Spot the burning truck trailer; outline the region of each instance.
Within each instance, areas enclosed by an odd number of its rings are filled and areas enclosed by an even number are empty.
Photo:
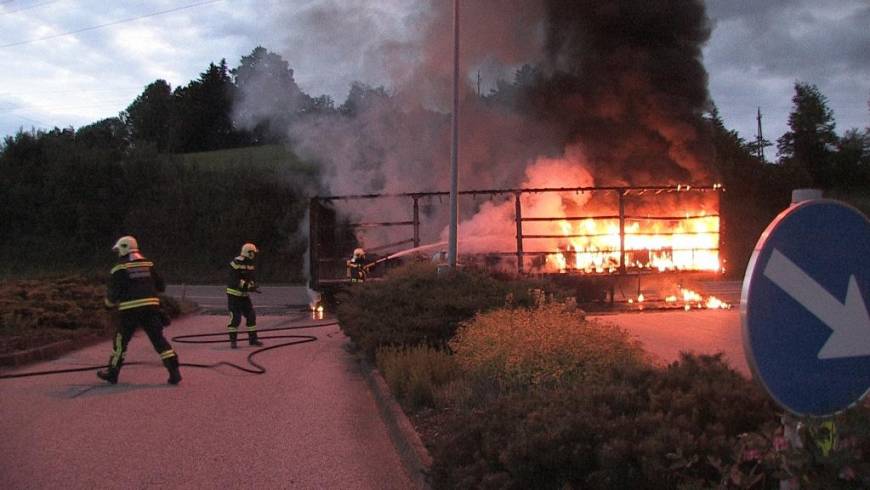
[[[715,298],[699,295],[697,284],[720,278],[724,271],[720,250],[723,230],[719,212],[722,184],[703,185],[633,186],[493,189],[460,191],[461,198],[472,198],[475,214],[459,226],[459,261],[462,266],[510,273],[520,277],[546,278],[558,284],[561,289],[575,292],[579,303],[633,309],[666,308],[726,308],[731,306]],[[328,295],[349,282],[345,263],[356,247],[364,247],[374,265],[370,277],[375,281],[389,268],[406,260],[437,260],[445,246],[447,192],[419,192],[415,193],[318,196],[310,200],[309,266],[310,288]],[[389,206],[372,205],[389,199]]]

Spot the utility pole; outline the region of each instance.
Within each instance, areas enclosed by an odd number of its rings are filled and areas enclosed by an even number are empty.
[[[459,106],[459,0],[454,0],[453,7],[454,65],[453,80],[453,98],[451,163],[450,210],[449,238],[448,243],[448,265],[450,269],[456,269],[457,255],[458,213],[458,146],[459,124],[458,114]]]
[[[762,127],[762,115],[760,111],[760,105],[757,109],[757,135],[756,140],[754,145],[757,158],[759,158],[762,163],[766,163],[764,152],[764,148],[767,146],[771,146],[771,143],[763,138]]]
[[[765,162],[764,151],[762,144],[763,140],[762,127],[762,118],[759,105],[757,109],[757,136],[758,152],[758,156],[763,163]]]

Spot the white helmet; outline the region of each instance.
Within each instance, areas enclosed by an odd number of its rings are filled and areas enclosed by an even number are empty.
[[[126,256],[132,252],[137,252],[139,251],[137,240],[132,236],[124,236],[119,238],[115,244],[112,248],[112,251],[116,252],[120,257]]]
[[[254,259],[256,254],[259,252],[256,246],[252,243],[246,243],[242,246],[240,255],[249,259]]]
[[[356,258],[360,258],[364,256],[365,254],[365,250],[361,248],[356,248],[353,253],[353,257]]]

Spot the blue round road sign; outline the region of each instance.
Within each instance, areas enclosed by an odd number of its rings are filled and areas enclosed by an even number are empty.
[[[861,212],[843,203],[824,199],[801,202],[782,212],[768,227],[759,239],[747,269],[741,299],[741,314],[744,350],[750,367],[772,397],[784,408],[797,415],[826,416],[843,410],[860,400],[870,389],[870,319],[867,308],[870,289],[870,222]]]

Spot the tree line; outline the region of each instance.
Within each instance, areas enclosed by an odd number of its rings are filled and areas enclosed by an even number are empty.
[[[392,97],[385,89],[354,82],[346,100],[338,107],[329,95],[311,96],[300,89],[286,60],[259,46],[231,69],[224,60],[209,66],[196,80],[174,89],[162,79],[149,84],[121,115],[78,128],[26,131],[5,137],[0,145],[0,246],[0,273],[54,272],[110,263],[106,253],[113,239],[128,232],[141,238],[144,249],[167,266],[171,280],[201,281],[221,278],[222,268],[243,241],[252,241],[271,252],[263,257],[267,280],[299,281],[303,273],[306,196],[319,189],[317,163],[301,161],[293,152],[288,128],[300,119],[325,115],[354,118],[372,101]],[[788,132],[777,141],[778,159],[773,164],[760,160],[755,144],[726,128],[714,105],[707,116],[716,153],[716,168],[727,190],[721,211],[729,229],[723,242],[738,270],[765,224],[788,203],[791,188],[814,186],[866,200],[870,183],[870,128],[851,129],[837,136],[834,117],[823,94],[814,85],[796,82]],[[231,165],[217,166],[184,157],[190,153],[278,145],[284,148],[277,165],[253,165],[244,158]],[[517,70],[513,81],[500,81],[489,94],[481,95],[485,102],[522,112],[523,92],[535,91],[536,68],[527,66]]]
[[[788,123],[788,131],[776,140],[777,158],[774,162],[767,162],[760,156],[758,142],[744,140],[736,131],[726,128],[714,104],[707,116],[712,132],[716,166],[725,188],[720,211],[723,223],[722,244],[727,269],[736,277],[742,276],[756,241],[770,221],[790,204],[791,190],[799,188],[821,188],[827,197],[843,199],[870,214],[870,127],[849,129],[841,137],[836,134],[834,117],[826,98],[815,85],[796,81]]]
[[[296,86],[292,70],[281,57],[258,46],[232,70],[224,60],[209,67],[186,86],[172,88],[162,79],[152,83],[118,116],[81,127],[19,132],[5,137],[0,145],[0,238],[0,275],[49,274],[107,266],[113,259],[109,250],[115,238],[128,233],[138,237],[145,253],[155,258],[170,281],[222,281],[226,266],[244,241],[252,241],[269,253],[262,254],[262,280],[294,282],[303,281],[303,262],[307,247],[305,221],[307,198],[319,186],[316,165],[300,160],[286,144],[289,125],[296,119],[325,114],[353,116],[360,101],[370,94],[386,95],[385,90],[354,82],[346,102],[337,108],[329,96],[311,97]],[[270,150],[239,158],[205,155],[200,158],[187,158],[191,153],[254,147]],[[252,94],[264,98],[259,112],[255,103],[237,104]],[[230,160],[228,164],[215,165],[215,159]]]

